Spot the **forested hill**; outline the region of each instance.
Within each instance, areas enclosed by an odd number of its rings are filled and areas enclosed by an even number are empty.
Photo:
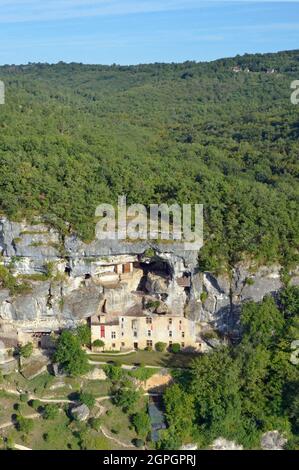
[[[233,263],[245,255],[252,255],[263,263],[277,260],[294,261],[299,239],[298,183],[299,169],[299,106],[291,105],[291,81],[299,78],[299,50],[274,54],[238,56],[209,63],[157,64],[126,67],[59,63],[55,65],[39,64],[0,67],[0,79],[6,83],[6,104],[0,107],[0,207],[11,218],[30,217],[40,213],[62,230],[65,221],[85,239],[92,239],[94,232],[93,219],[95,207],[102,202],[116,202],[118,195],[127,194],[129,203],[193,202],[205,204],[205,243],[201,256],[202,267],[213,270],[223,262]],[[240,66],[241,72],[232,71],[234,66]]]

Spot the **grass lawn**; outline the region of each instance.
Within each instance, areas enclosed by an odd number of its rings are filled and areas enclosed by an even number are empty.
[[[103,381],[101,380],[88,380],[83,378],[63,377],[55,377],[46,372],[31,380],[26,380],[20,373],[15,373],[5,377],[2,384],[3,388],[18,389],[40,398],[67,399],[69,395],[73,394],[83,389],[99,397],[108,395],[111,384],[108,380]]]
[[[133,439],[135,439],[138,437],[136,433],[135,429],[131,422],[130,413],[124,413],[120,407],[115,406],[112,402],[108,400],[102,403],[107,411],[100,418],[103,425],[111,435],[123,442],[127,444],[131,444]],[[142,396],[137,404],[134,408],[133,414],[134,413],[144,410],[147,404],[147,397]]]
[[[175,354],[167,352],[145,351],[137,351],[128,355],[116,356],[113,354],[110,355],[106,354],[103,355],[99,354],[90,356],[90,360],[108,362],[116,361],[124,365],[129,365],[140,364],[152,366],[166,367],[171,368],[188,368],[194,358],[199,357],[200,353],[179,353]]]
[[[109,440],[100,432],[95,431],[89,426],[88,422],[80,423],[69,418],[62,407],[57,417],[52,420],[45,420],[41,416],[32,420],[34,424],[33,429],[27,436],[17,430],[15,425],[0,431],[0,436],[5,438],[9,437],[10,441],[15,444],[23,445],[34,450],[77,450],[84,448],[95,450],[113,450],[120,447],[114,442]],[[13,409],[13,401],[7,402],[5,398],[1,398],[1,403],[3,402],[8,412],[8,418]],[[22,409],[22,415],[27,416],[35,411],[28,406],[28,410]],[[4,422],[8,421],[7,416],[1,416]],[[97,410],[96,407],[91,415]]]
[[[1,404],[0,409],[0,425],[11,421],[12,416],[16,415],[18,411],[17,410],[16,406],[19,406],[21,411],[24,416],[34,413],[34,410],[26,403],[21,403],[18,397],[5,392],[0,391],[0,400]]]

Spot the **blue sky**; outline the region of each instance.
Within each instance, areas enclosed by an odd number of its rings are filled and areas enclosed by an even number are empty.
[[[0,64],[12,63],[73,61],[86,63],[119,64],[130,64],[156,62],[178,62],[188,60],[210,60],[251,52],[267,52],[299,48],[299,1],[243,0],[235,1],[223,0],[32,0],[0,0]]]

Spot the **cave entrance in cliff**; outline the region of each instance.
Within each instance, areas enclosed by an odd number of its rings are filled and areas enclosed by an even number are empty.
[[[139,262],[138,264],[138,268],[143,270],[143,275],[141,279],[140,283],[138,287],[138,291],[141,291],[147,293],[146,285],[148,274],[154,274],[164,279],[168,280],[172,280],[172,271],[171,267],[168,262],[159,258],[155,258],[151,263]]]

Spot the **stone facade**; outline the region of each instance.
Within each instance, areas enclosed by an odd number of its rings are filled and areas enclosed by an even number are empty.
[[[91,325],[92,343],[97,340],[102,340],[105,344],[105,350],[125,350],[153,348],[157,342],[164,342],[168,347],[176,343],[180,344],[182,349],[193,349],[200,350],[200,342],[198,338],[199,332],[199,326],[194,322],[183,317],[175,317],[168,315],[147,315],[144,313],[138,316],[118,316],[115,321],[107,321],[104,315],[93,317],[91,320]]]

